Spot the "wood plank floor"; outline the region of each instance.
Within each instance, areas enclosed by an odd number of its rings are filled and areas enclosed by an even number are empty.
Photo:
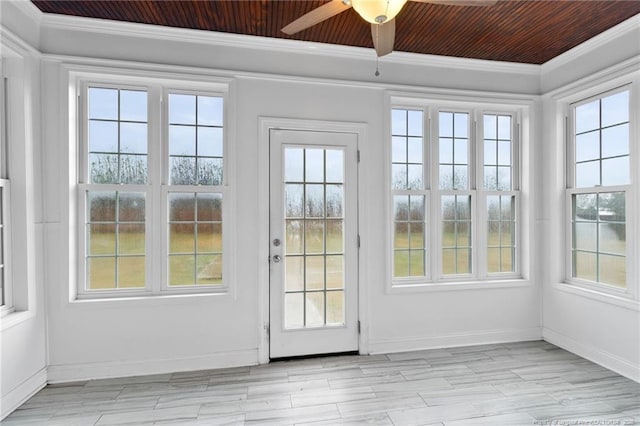
[[[561,425],[578,424],[621,425],[640,424],[640,385],[578,356],[541,341],[489,345],[367,356],[337,356],[278,362],[260,366],[93,381],[47,386],[1,423],[5,425],[118,425],[129,424],[222,425],[358,425],[362,424],[385,425]]]

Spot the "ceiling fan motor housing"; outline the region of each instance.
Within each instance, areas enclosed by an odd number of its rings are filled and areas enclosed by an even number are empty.
[[[351,0],[350,2],[355,11],[366,21],[373,24],[382,24],[394,18],[400,12],[407,0]]]

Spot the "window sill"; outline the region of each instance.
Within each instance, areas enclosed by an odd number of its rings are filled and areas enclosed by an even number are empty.
[[[7,311],[5,315],[5,312],[0,319],[0,331],[4,332],[6,330],[13,327],[18,325],[34,317],[35,313],[32,311],[26,310],[28,311]]]
[[[173,294],[169,294],[165,293],[157,295],[143,294],[145,295],[115,295],[101,296],[84,295],[68,302],[68,306],[74,309],[96,309],[105,308],[109,309],[124,306],[173,306],[183,304],[192,306],[195,303],[199,303],[206,304],[222,298],[233,297],[232,293],[227,288],[226,291],[210,292],[200,292]]]
[[[531,281],[527,279],[517,278],[512,279],[473,281],[451,281],[447,282],[443,281],[435,282],[431,282],[393,283],[391,287],[387,289],[387,294],[409,293],[432,292],[464,291],[469,290],[499,289],[506,288],[526,287],[531,285]]]
[[[631,295],[622,291],[618,294],[613,294],[604,290],[595,289],[572,283],[565,282],[555,284],[554,287],[558,290],[568,293],[580,296],[601,302],[617,306],[634,311],[640,312],[640,301],[631,299]]]

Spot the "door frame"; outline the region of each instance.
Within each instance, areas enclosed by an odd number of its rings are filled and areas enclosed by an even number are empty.
[[[333,133],[347,133],[356,134],[359,152],[366,137],[367,123],[267,117],[258,117],[259,124],[258,147],[258,215],[258,340],[258,363],[265,364],[269,362],[269,324],[270,294],[269,290],[270,280],[269,255],[270,251],[269,216],[270,194],[270,133],[271,129],[286,130],[311,131]],[[363,250],[362,245],[357,255],[358,263],[358,300],[357,304],[360,327],[360,333],[358,339],[359,354],[368,354],[368,286],[369,278],[363,266]],[[362,233],[364,221],[364,209],[362,193],[358,188],[357,202],[358,210],[357,218],[358,224],[358,235]],[[361,164],[357,168],[358,182],[362,182],[363,168]]]

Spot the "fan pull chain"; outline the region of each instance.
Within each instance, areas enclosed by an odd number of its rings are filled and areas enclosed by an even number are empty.
[[[377,78],[380,74],[379,69],[379,57],[376,51],[376,70],[374,74]],[[379,33],[380,25],[379,23],[376,27],[376,45],[379,46]]]

